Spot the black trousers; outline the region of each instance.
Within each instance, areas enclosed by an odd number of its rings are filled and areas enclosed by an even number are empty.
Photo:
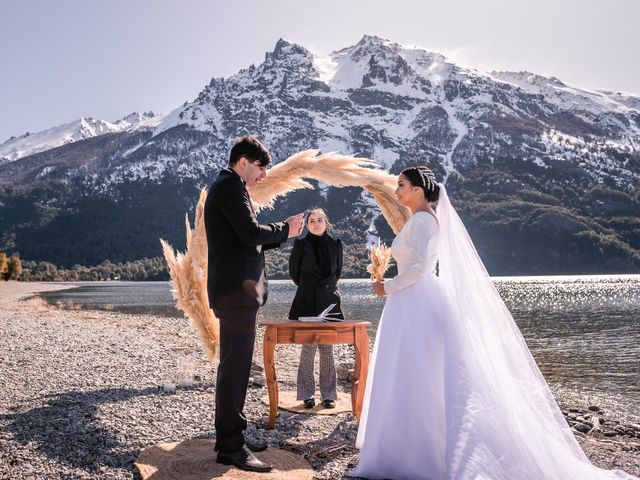
[[[242,449],[244,442],[244,436],[243,432],[247,426],[247,422],[243,412],[252,361],[256,329],[256,320],[258,308],[256,301],[248,302],[232,298],[223,299],[216,303],[213,309],[220,322],[220,360],[217,373],[215,418],[216,440],[215,450],[224,453],[235,452]]]

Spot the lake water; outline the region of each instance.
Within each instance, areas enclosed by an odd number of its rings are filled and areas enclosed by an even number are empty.
[[[514,317],[543,373],[555,391],[561,390],[563,398],[571,397],[575,402],[598,402],[602,408],[608,407],[636,420],[640,414],[640,275],[616,276],[518,277],[494,277],[495,284]],[[84,308],[115,310],[131,313],[145,313],[182,318],[182,314],[174,308],[168,282],[80,282],[78,288],[42,294],[49,302],[79,305]],[[370,320],[376,326],[385,301],[371,294],[368,280],[344,280],[339,283],[346,318]],[[294,292],[294,284],[289,281],[270,281],[269,303],[260,311],[260,317],[283,317],[287,315]]]

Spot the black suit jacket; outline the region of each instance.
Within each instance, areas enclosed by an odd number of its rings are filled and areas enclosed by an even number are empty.
[[[266,302],[268,291],[263,250],[278,246],[288,238],[289,228],[286,222],[273,223],[265,225],[259,224],[246,187],[240,176],[230,169],[222,169],[211,187],[205,203],[204,218],[208,247],[208,293],[210,306],[215,307],[223,298],[228,304],[237,304],[241,306],[261,306]]]
[[[329,237],[328,242],[329,259],[331,272],[329,276],[323,275],[318,264],[311,241],[306,238],[295,240],[289,261],[289,273],[297,288],[289,314],[289,319],[296,319],[301,316],[314,316],[319,314],[332,303],[338,304],[332,309],[331,313],[340,313],[333,318],[343,318],[341,307],[341,301],[337,286],[338,281],[341,275],[343,264],[343,248],[340,240]]]

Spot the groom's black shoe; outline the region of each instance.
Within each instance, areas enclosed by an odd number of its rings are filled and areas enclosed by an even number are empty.
[[[269,472],[272,470],[273,466],[261,461],[254,456],[246,445],[242,449],[236,452],[226,453],[218,452],[216,461],[220,464],[228,465],[232,465],[242,470],[258,472]]]
[[[336,405],[335,400],[327,399],[325,399],[322,403],[324,407],[325,408],[332,409],[336,407]]]
[[[268,445],[264,442],[245,440],[245,443],[249,450],[253,452],[261,452],[267,449]]]

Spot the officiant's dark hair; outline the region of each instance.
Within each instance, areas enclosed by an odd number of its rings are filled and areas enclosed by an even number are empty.
[[[255,137],[251,135],[246,135],[237,139],[236,139],[230,153],[229,166],[232,167],[236,165],[240,158],[245,157],[253,163],[257,162],[259,166],[268,166],[272,161],[271,155],[267,148]]]
[[[429,168],[423,165],[418,165],[420,166],[408,167],[401,172],[410,182],[414,186],[422,188],[424,193],[425,199],[429,202],[437,202],[439,198],[439,188],[434,174]]]

